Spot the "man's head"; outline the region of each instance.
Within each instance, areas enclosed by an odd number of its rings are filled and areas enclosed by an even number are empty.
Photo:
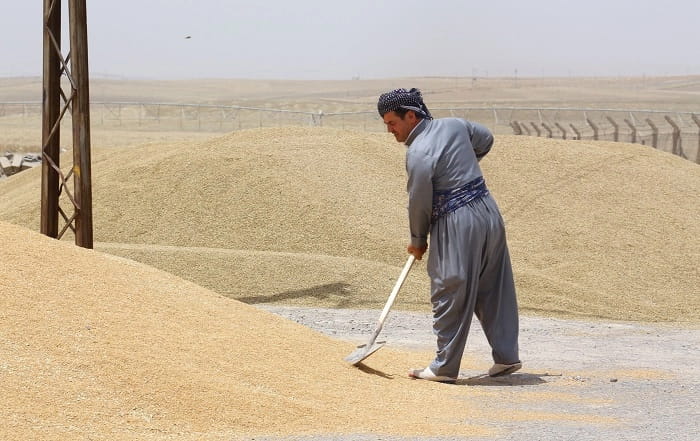
[[[388,112],[383,115],[383,119],[388,131],[393,134],[398,142],[405,142],[413,129],[423,119],[416,115],[415,111],[411,110],[397,109],[398,110]]]
[[[387,130],[392,133],[398,142],[404,142],[415,126],[423,119],[432,119],[432,116],[423,101],[421,93],[418,89],[414,88],[410,90],[402,89],[396,89],[390,92],[385,93],[380,96],[378,102],[378,111],[387,126]]]

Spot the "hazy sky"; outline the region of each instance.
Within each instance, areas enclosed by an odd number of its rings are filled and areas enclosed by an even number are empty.
[[[649,0],[481,0],[394,0],[390,1],[350,0],[241,1],[237,0],[87,0],[90,75],[156,79],[212,78],[319,79],[378,78],[408,76],[513,76],[566,76],[603,76],[700,74],[700,0],[653,1]],[[0,77],[42,75],[42,0],[0,1]],[[64,54],[69,48],[67,33],[68,1],[63,0],[64,33],[63,42]]]

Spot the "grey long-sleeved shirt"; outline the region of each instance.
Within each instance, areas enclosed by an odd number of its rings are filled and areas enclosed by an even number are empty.
[[[409,135],[405,143],[408,147],[406,157],[409,226],[412,246],[419,248],[427,246],[427,239],[431,222],[433,190],[448,190],[462,186],[477,178],[483,177],[478,161],[488,153],[493,144],[493,136],[487,128],[480,124],[457,118],[443,118],[434,120],[422,120]]]

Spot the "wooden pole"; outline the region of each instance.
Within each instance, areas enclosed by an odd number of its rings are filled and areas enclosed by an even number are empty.
[[[70,0],[69,5],[71,52],[71,66],[74,82],[74,99],[72,109],[73,132],[74,188],[75,198],[78,205],[76,208],[77,212],[75,237],[77,246],[93,249],[92,197],[91,178],[91,162],[89,88],[88,52],[86,0]]]
[[[60,167],[60,95],[61,57],[60,53],[61,31],[61,1],[44,0],[43,13],[43,82],[42,105],[42,168],[40,233],[57,239],[58,227],[59,177],[58,171],[52,166]]]

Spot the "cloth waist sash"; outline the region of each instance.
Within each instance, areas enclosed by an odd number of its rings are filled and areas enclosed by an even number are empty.
[[[470,204],[483,198],[489,193],[483,177],[479,177],[460,187],[447,190],[438,190],[433,192],[433,202],[432,207],[431,222],[434,223],[437,219],[462,207]]]

